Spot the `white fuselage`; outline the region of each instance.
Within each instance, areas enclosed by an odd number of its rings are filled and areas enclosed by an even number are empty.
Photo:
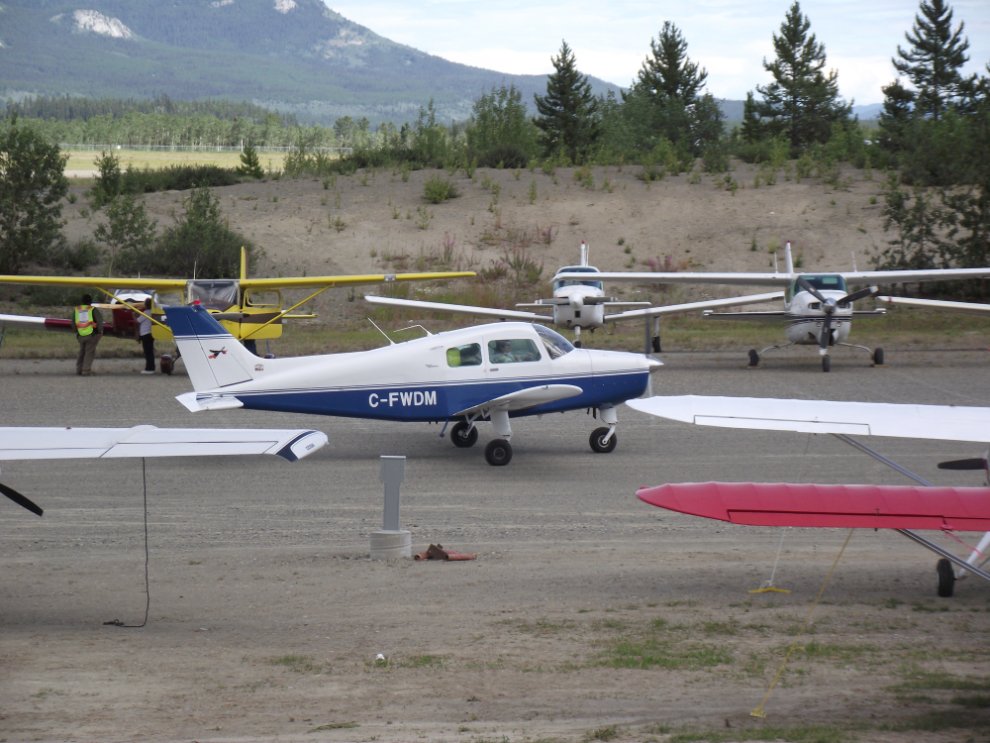
[[[788,341],[799,345],[820,345],[827,312],[822,307],[822,302],[808,291],[800,291],[795,293],[789,302],[785,301],[786,322],[785,333]],[[836,306],[832,314],[831,331],[832,343],[845,342],[849,334],[854,309],[850,304],[845,306]],[[818,290],[827,299],[838,300],[846,296],[846,291],[826,290]]]
[[[603,283],[597,280],[579,281],[562,281],[555,278],[553,281],[554,291],[553,295],[554,323],[557,327],[569,328],[594,329],[603,327],[605,308],[603,300],[605,296]],[[572,272],[598,272],[597,268],[590,266],[571,266],[561,268],[557,273]]]

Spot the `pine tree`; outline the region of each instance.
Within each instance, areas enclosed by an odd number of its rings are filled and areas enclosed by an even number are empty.
[[[909,78],[918,91],[917,108],[937,121],[949,103],[960,95],[965,82],[958,71],[969,58],[965,53],[969,46],[968,39],[960,39],[965,24],[960,22],[959,27],[952,32],[952,10],[941,0],[934,0],[929,4],[923,0],[920,5],[921,16],[916,14],[913,34],[905,31],[905,38],[912,47],[906,52],[899,45],[897,51],[899,59],[892,59],[895,69]]]
[[[259,156],[249,140],[244,146],[243,150],[240,157],[241,165],[235,169],[238,175],[259,179],[264,178],[264,171],[260,163]]]
[[[707,71],[702,68],[699,72],[699,65],[690,61],[686,54],[687,44],[678,28],[669,21],[665,21],[662,29],[656,40],[651,40],[652,56],[647,56],[638,74],[638,78],[632,87],[657,101],[679,100],[686,106],[696,101],[707,77]]]
[[[847,105],[839,98],[837,72],[833,70],[826,76],[823,72],[826,62],[825,45],[817,43],[814,33],[809,36],[810,20],[802,14],[799,3],[795,0],[780,28],[780,35],[774,34],[773,41],[777,57],[772,63],[763,62],[764,68],[774,76],[774,82],[764,87],[758,85],[756,89],[763,97],[763,101],[757,103],[756,112],[765,120],[772,136],[783,133],[789,138],[793,151],[815,142],[826,142],[830,138],[833,123],[847,120],[851,112],[851,105]]]
[[[539,115],[534,122],[541,132],[540,143],[548,157],[560,152],[566,154],[574,164],[579,162],[599,135],[598,102],[592,93],[588,78],[577,70],[574,53],[563,40],[559,55],[550,59],[556,71],[548,76],[546,97],[534,94],[535,103]]]

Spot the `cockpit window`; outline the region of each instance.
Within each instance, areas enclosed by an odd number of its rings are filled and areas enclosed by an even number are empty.
[[[447,349],[446,354],[448,367],[475,366],[482,364],[481,347],[479,343],[473,343]]]
[[[576,280],[558,280],[554,282],[553,288],[555,292],[562,287],[571,286],[584,285],[596,288],[602,291],[604,290],[603,282],[588,280],[584,281]],[[598,273],[598,269],[590,266],[570,266],[559,269],[558,273]]]
[[[492,364],[540,361],[541,355],[535,342],[529,339],[507,339],[503,340],[493,340],[488,343],[489,358]]]
[[[547,350],[551,360],[559,358],[574,350],[574,346],[562,336],[556,332],[543,326],[534,324],[533,326]]]
[[[224,311],[237,304],[239,285],[236,280],[192,280],[187,283],[188,302],[192,303],[198,301],[207,308]]]
[[[820,291],[826,290],[847,292],[846,284],[844,278],[840,275],[802,275],[802,278]],[[804,290],[795,281],[791,288],[791,295]]]

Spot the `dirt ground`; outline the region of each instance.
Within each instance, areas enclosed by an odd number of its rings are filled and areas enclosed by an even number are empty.
[[[517,423],[512,465],[494,471],[475,448],[457,450],[432,427],[235,411],[191,415],[172,397],[191,389],[186,375],[142,377],[134,359],[97,359],[92,380],[71,376],[72,361],[0,359],[0,404],[4,425],[112,425],[316,427],[329,433],[332,445],[297,464],[258,458],[147,461],[150,610],[146,628],[116,627],[104,622],[141,623],[145,609],[144,513],[140,462],[5,462],[1,479],[47,509],[41,520],[5,501],[0,506],[0,741],[415,741],[480,743],[697,740],[990,741],[987,586],[967,578],[949,600],[935,597],[934,556],[892,533],[855,532],[803,636],[799,631],[847,535],[837,530],[787,530],[775,574],[780,530],[729,526],[659,511],[634,498],[636,487],[669,481],[732,480],[901,483],[904,479],[832,438],[696,428],[621,410],[617,451],[595,456],[586,441],[594,422],[577,412]],[[755,167],[737,165],[735,195],[710,175],[670,177],[647,186],[630,168],[594,168],[594,190],[575,182],[572,168],[543,173],[484,170],[451,176],[462,196],[441,205],[424,205],[423,182],[434,172],[363,172],[327,181],[304,179],[245,184],[217,191],[229,223],[264,249],[263,275],[380,272],[383,257],[432,255],[453,244],[463,266],[486,266],[515,244],[544,262],[545,274],[577,260],[580,240],[589,242],[592,263],[603,270],[648,269],[650,260],[703,270],[769,270],[771,248],[789,239],[808,270],[864,267],[884,239],[876,197],[881,175],[849,170],[846,189],[784,179],[754,188]],[[887,348],[888,367],[874,370],[864,356],[840,349],[827,376],[807,348],[780,353],[752,372],[739,352],[666,353],[653,387],[658,394],[720,394],[981,405],[988,399],[987,351],[934,340],[929,351]],[[434,543],[479,555],[476,561],[449,564],[368,560],[368,535],[381,524],[380,454],[408,456],[402,515],[417,552]],[[978,446],[881,439],[870,443],[895,460],[940,484],[977,485],[977,474],[935,470],[937,461],[979,455]],[[90,235],[100,217],[84,216],[83,198],[66,210],[70,240]],[[164,226],[181,207],[181,193],[148,194],[148,208]],[[338,295],[320,309],[321,322],[353,317],[362,310]],[[758,718],[753,717],[788,651],[796,649]],[[771,576],[784,593],[751,593]],[[934,535],[962,555],[967,548]],[[698,287],[691,296],[722,293]]]
[[[592,167],[593,187],[585,187],[575,180],[573,168],[558,168],[553,176],[540,171],[477,169],[472,180],[461,171],[452,175],[433,170],[412,171],[404,183],[401,172],[386,168],[326,179],[285,179],[243,184],[217,190],[224,214],[235,228],[264,250],[271,264],[262,268],[311,275],[369,272],[386,256],[408,254],[411,258],[452,245],[463,265],[485,266],[513,245],[526,247],[534,259],[543,261],[547,277],[560,266],[577,263],[582,239],[591,247],[591,262],[603,271],[643,270],[668,256],[675,269],[772,271],[771,247],[791,240],[794,253],[808,270],[850,270],[854,257],[860,269],[868,267],[871,255],[886,240],[876,198],[883,174],[850,168],[843,172],[843,188],[835,188],[807,178],[799,182],[778,172],[775,185],[754,187],[759,168],[737,162],[731,175],[740,188],[734,193],[725,188],[724,175],[684,174],[648,184],[635,177],[640,167]],[[66,208],[66,235],[72,240],[90,236],[101,215],[86,216],[84,198]],[[146,195],[147,210],[164,226],[182,209],[180,192]],[[424,181],[438,174],[451,180],[462,195],[437,206],[424,202]],[[535,184],[536,199],[530,204],[529,190]],[[549,245],[540,240],[549,231],[553,234]]]
[[[269,458],[147,460],[150,614],[144,629],[107,626],[104,622],[140,623],[144,615],[144,518],[139,461],[5,462],[2,481],[35,499],[47,512],[40,519],[8,503],[0,506],[0,739],[10,741],[574,741],[759,740],[964,741],[990,738],[987,632],[990,592],[973,579],[960,582],[952,599],[935,597],[934,556],[892,533],[856,531],[803,637],[797,635],[847,535],[839,530],[787,530],[773,584],[792,593],[749,593],[771,577],[781,531],[738,527],[658,511],[633,497],[638,485],[703,479],[903,483],[902,478],[831,437],[704,429],[620,411],[619,446],[612,455],[594,455],[586,443],[593,421],[578,413],[517,421],[513,462],[497,471],[485,464],[479,448],[458,451],[431,426],[229,411],[194,418],[171,397],[190,389],[185,375],[141,377],[133,360],[99,360],[92,380],[66,375],[72,361],[0,361],[0,403],[6,425],[187,425],[313,427],[328,431],[332,445],[294,465]],[[667,354],[654,391],[979,404],[987,399],[986,352],[903,352],[884,370],[852,357],[823,376],[814,356],[794,351],[758,371],[746,371],[736,353]],[[418,552],[432,542],[479,555],[474,562],[446,563],[368,560],[368,537],[382,519],[377,457],[384,453],[408,456],[402,515]],[[936,461],[978,454],[972,446],[887,439],[868,443],[938,484],[977,485],[978,475],[935,470]],[[798,648],[764,706],[766,719],[752,718],[790,646]],[[966,548],[934,535],[963,555]]]

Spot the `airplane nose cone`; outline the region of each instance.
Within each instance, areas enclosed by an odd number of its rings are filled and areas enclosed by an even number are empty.
[[[655,372],[663,366],[663,362],[660,361],[652,357],[648,357],[648,366],[650,373]]]

